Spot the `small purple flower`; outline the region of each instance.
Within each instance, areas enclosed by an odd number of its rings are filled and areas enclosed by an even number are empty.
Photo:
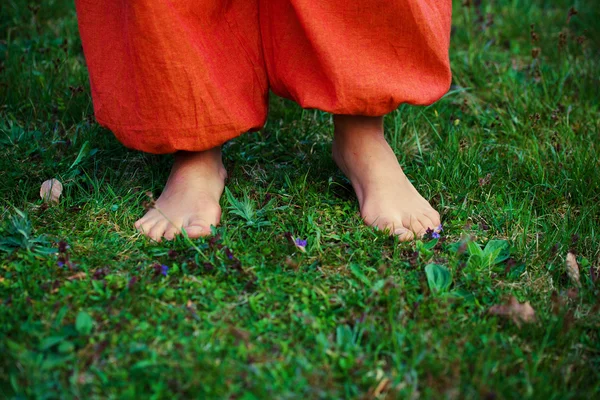
[[[58,260],[57,265],[62,268],[63,267],[65,266],[65,262],[63,261],[59,261]]]
[[[425,238],[438,239],[440,238],[441,224],[440,227],[436,228],[436,230],[430,229],[432,228],[427,228],[426,232],[424,236]]]
[[[165,276],[167,276],[169,268],[168,266],[163,264],[163,265],[160,266],[160,273]]]
[[[300,247],[304,247],[303,248],[307,246],[307,240],[305,240],[298,238],[299,239],[295,239],[295,242],[296,246]]]
[[[437,228],[436,230],[440,232],[444,231],[443,230],[443,227],[441,223]]]
[[[65,253],[70,247],[66,242],[61,240],[61,241],[58,242],[58,249],[59,253]]]

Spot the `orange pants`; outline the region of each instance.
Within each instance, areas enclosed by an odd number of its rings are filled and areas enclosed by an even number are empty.
[[[125,146],[151,153],[170,153],[178,150],[201,151],[220,145],[246,131],[260,129],[266,120],[268,91],[293,100],[305,108],[314,108],[337,114],[380,116],[393,111],[401,103],[432,104],[447,91],[451,80],[448,53],[451,17],[451,0],[370,0],[350,1],[328,0],[76,0],[79,27],[90,78],[95,114],[99,123],[111,129]]]

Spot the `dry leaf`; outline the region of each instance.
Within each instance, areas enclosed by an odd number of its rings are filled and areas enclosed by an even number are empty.
[[[373,398],[378,397],[389,385],[390,384],[390,380],[386,377],[384,377],[379,383],[375,389],[373,393]]]
[[[71,276],[67,277],[67,280],[71,281],[84,279],[85,277],[86,279],[87,275],[85,272],[79,272]]]
[[[569,288],[566,293],[566,294],[568,298],[573,300],[577,299],[579,293],[579,289],[577,288]]]
[[[63,190],[63,186],[60,181],[56,179],[46,180],[46,181],[42,183],[40,191],[40,196],[45,202],[50,203],[58,203]]]
[[[299,267],[299,266],[298,262],[297,262],[289,256],[287,256],[285,262],[284,260],[285,265],[295,270]]]
[[[507,304],[493,306],[488,310],[489,314],[503,316],[509,318],[520,328],[523,322],[528,323],[535,321],[535,310],[531,306],[529,302],[526,302],[522,304],[513,296],[511,296]]]
[[[582,286],[581,285],[580,278],[580,274],[579,267],[574,254],[569,251],[566,258],[566,265],[567,273],[572,282],[578,287]]]

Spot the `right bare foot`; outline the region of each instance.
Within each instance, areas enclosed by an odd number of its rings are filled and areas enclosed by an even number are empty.
[[[163,237],[167,240],[171,240],[184,229],[190,239],[211,234],[211,225],[217,226],[220,221],[221,211],[219,200],[224,189],[224,183],[227,173],[222,163],[220,146],[213,149],[201,152],[179,152],[175,154],[175,162],[163,191],[153,207],[140,219],[135,224],[136,229],[155,241],[160,242]]]

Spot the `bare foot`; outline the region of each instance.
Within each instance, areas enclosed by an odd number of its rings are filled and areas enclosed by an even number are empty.
[[[211,234],[210,226],[219,224],[221,214],[219,200],[224,189],[224,183],[227,173],[222,163],[220,147],[202,152],[179,152],[175,154],[175,162],[163,192],[157,200],[154,207],[135,223],[136,228],[150,238],[160,242],[163,237],[168,240],[173,239],[184,228],[188,236],[192,238]]]
[[[395,155],[383,136],[383,117],[334,115],[335,132],[332,153],[335,162],[350,180],[358,198],[361,215],[365,223],[399,236],[400,240],[410,240],[424,235],[428,229],[437,230],[440,225],[440,216],[418,192],[404,174]]]

